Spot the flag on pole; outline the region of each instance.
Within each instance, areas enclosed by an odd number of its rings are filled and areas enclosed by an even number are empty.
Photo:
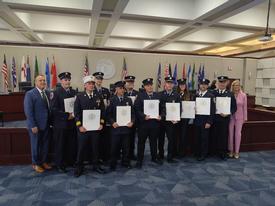
[[[188,68],[187,76],[188,88],[190,91],[192,87],[191,76],[191,63]]]
[[[47,57],[46,62],[45,69],[45,73],[46,79],[47,87],[49,90],[51,85],[50,82],[51,76],[49,68],[49,61]]]
[[[51,68],[51,73],[52,79],[51,84],[51,88],[55,88],[57,83],[57,74],[55,60],[54,55],[53,57],[53,62]]]
[[[169,65],[169,76],[172,76],[172,70],[170,62]]]
[[[38,63],[37,56],[35,56],[35,67],[34,80],[39,74],[39,68]]]
[[[157,77],[157,84],[156,91],[160,91],[158,90],[161,89],[161,65],[159,62]]]
[[[27,80],[27,73],[26,69],[25,56],[22,57],[21,68],[21,82],[26,82]]]
[[[2,83],[4,83],[3,86],[3,91],[4,93],[8,93],[9,82],[8,79],[8,69],[6,61],[6,57],[4,53],[4,59],[2,69],[2,73],[4,82]]]
[[[205,73],[204,66],[203,64],[201,74],[201,78],[204,79],[205,77]]]
[[[26,71],[26,80],[29,82],[31,82],[31,71],[29,61],[29,56],[27,56]]]
[[[198,82],[199,82],[203,79],[201,77],[203,76],[201,75],[202,69],[200,64],[199,71],[197,77],[198,78]]]
[[[121,75],[121,80],[124,80],[125,78],[126,75],[127,77],[127,67],[125,57],[123,57],[123,65]]]
[[[174,69],[173,77],[174,79],[174,85],[178,86],[177,85],[177,64],[176,62]]]
[[[194,91],[195,87],[195,64],[193,64],[192,77],[192,88]]]
[[[169,65],[167,64],[165,65],[164,74],[164,78],[168,76],[169,76]]]
[[[16,87],[17,85],[17,81],[16,66],[15,59],[13,56],[12,61],[12,69],[11,73],[12,77],[13,91]]]
[[[85,62],[84,66],[83,75],[84,77],[89,75],[89,71],[88,60],[87,55],[85,58]]]
[[[182,78],[185,79],[186,79],[186,72],[185,63],[183,64],[182,73]]]

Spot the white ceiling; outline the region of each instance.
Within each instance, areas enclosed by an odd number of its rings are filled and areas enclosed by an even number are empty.
[[[12,42],[43,44],[80,46],[90,48],[110,48],[142,50],[187,52],[197,54],[207,54],[222,55],[235,50],[241,53],[248,49],[252,49],[251,45],[242,44],[242,42],[255,39],[263,34],[266,23],[267,0],[57,0],[0,0],[0,42]],[[275,29],[275,0],[272,0],[270,19],[271,31]]]

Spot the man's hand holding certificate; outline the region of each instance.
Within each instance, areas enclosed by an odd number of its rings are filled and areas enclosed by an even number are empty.
[[[133,126],[130,124],[132,124],[131,119],[131,106],[117,106],[116,113],[116,122],[118,126],[125,126],[129,127]]]
[[[223,116],[227,116],[231,114],[231,98],[229,97],[216,97],[216,114],[219,114]]]
[[[180,103],[166,103],[166,121],[170,121],[174,123],[177,123],[175,122],[180,121]]]
[[[159,119],[159,100],[144,100],[144,113],[147,117],[148,115],[148,119]]]
[[[181,118],[186,119],[194,119],[195,117],[195,101],[182,101],[182,111]]]
[[[101,130],[102,128],[102,126],[100,124],[100,115],[101,111],[99,110],[83,110],[83,125],[82,125],[86,130],[87,131],[94,131]]]
[[[197,97],[196,100],[196,114],[199,115],[210,115],[210,103],[211,99],[209,98],[203,98]]]

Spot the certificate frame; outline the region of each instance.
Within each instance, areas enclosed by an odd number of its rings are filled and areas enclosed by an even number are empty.
[[[72,98],[65,98],[64,101],[64,106],[65,112],[72,113],[74,112],[74,103],[76,98],[74,97],[70,97]]]
[[[127,124],[131,122],[131,106],[117,106],[116,109],[116,123],[120,126],[127,126]]]
[[[197,97],[196,100],[196,115],[210,115],[211,105],[211,98],[209,97]]]
[[[195,118],[196,110],[196,102],[194,101],[183,101],[181,102],[182,108],[181,118],[186,119],[193,119]]]
[[[88,131],[97,131],[99,129],[100,125],[100,119],[101,111],[99,110],[83,110],[82,118],[83,122],[82,126]]]
[[[160,101],[158,100],[144,100],[144,114],[149,116],[150,119],[158,119],[159,117],[159,105]]]
[[[231,113],[231,97],[216,97],[216,114],[221,114],[230,115]]]
[[[181,114],[180,113],[180,103],[178,102],[174,103],[166,103],[166,121],[180,121]]]

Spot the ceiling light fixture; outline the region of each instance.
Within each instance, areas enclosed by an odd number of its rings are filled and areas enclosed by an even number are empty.
[[[259,38],[258,40],[262,42],[272,41],[273,39],[271,32],[269,30],[269,19],[271,4],[271,0],[269,0],[268,5],[267,18],[267,22],[264,36],[259,37]]]

